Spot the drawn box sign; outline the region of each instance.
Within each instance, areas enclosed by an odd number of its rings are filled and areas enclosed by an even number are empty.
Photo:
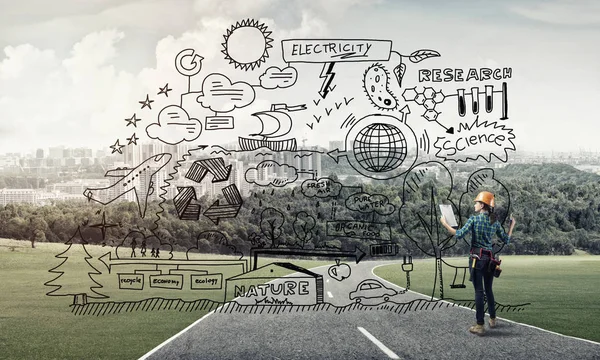
[[[194,290],[222,289],[223,281],[223,274],[208,274],[206,275],[191,275],[191,289]]]
[[[304,63],[352,62],[369,61],[387,61],[390,59],[392,44],[391,40],[344,39],[343,39],[290,39],[282,41],[283,60],[287,63],[299,62]]]
[[[334,237],[345,237],[365,239],[391,241],[391,229],[389,225],[385,223],[380,223],[346,220],[341,221],[327,221],[327,235]]]
[[[155,288],[176,289],[181,290],[183,286],[183,275],[156,275],[154,276],[150,276],[150,287]]]
[[[233,300],[242,305],[312,305],[323,303],[323,276],[293,264],[289,263],[271,263],[255,270],[236,276],[227,279],[225,287],[225,301]],[[283,272],[293,272],[286,276],[275,275]]]
[[[144,274],[118,274],[119,288],[120,289],[138,290],[142,290],[144,285]]]

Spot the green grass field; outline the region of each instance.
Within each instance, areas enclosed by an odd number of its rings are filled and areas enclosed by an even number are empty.
[[[159,311],[141,311],[102,316],[75,316],[71,311],[72,296],[45,296],[53,288],[43,285],[57,275],[47,272],[63,260],[53,257],[67,249],[65,244],[38,243],[33,250],[28,242],[0,239],[0,273],[2,277],[0,296],[0,359],[136,359],[207,313],[201,310],[185,312],[171,310]],[[600,289],[597,276],[600,272],[600,257],[582,255],[566,257],[539,257],[511,256],[503,257],[503,274],[495,283],[496,300],[505,304],[533,303],[520,313],[499,313],[498,316],[569,335],[600,341],[600,326],[594,314],[600,314]],[[97,291],[111,296],[110,301],[136,300],[151,296],[168,296],[173,290],[152,290],[141,295],[134,291],[119,291],[115,285],[114,274],[107,274],[107,268],[96,259],[112,249],[89,245],[85,247],[93,258],[89,262],[104,274],[94,277],[105,286]],[[414,270],[411,274],[411,289],[426,294],[432,294],[434,260],[415,260]],[[445,298],[472,299],[473,291],[469,282],[466,289],[449,289],[454,274],[450,268],[444,268],[446,287]],[[406,277],[399,264],[376,268],[376,274],[402,286],[406,285]],[[293,260],[295,264],[308,268],[333,263],[329,262]],[[182,290],[176,294],[184,299],[191,300],[199,297],[189,290]],[[444,259],[454,265],[463,265],[464,258]],[[270,259],[265,259],[258,266],[268,263]],[[222,301],[220,294],[212,300]],[[178,259],[185,254],[175,254]],[[229,275],[224,270],[224,279]]]
[[[502,267],[503,271],[500,277],[494,280],[494,294],[497,302],[512,305],[532,303],[520,312],[499,312],[497,316],[563,334],[600,342],[600,322],[596,319],[600,313],[600,256],[582,255],[572,256],[502,256]],[[432,296],[435,263],[434,259],[414,260],[414,269],[410,274],[411,290]],[[450,288],[454,278],[454,269],[444,265],[442,272],[444,280],[444,297],[460,300],[474,300],[474,293],[472,285],[468,280],[468,273],[465,282],[467,287],[463,289],[454,289]],[[406,275],[401,268],[401,264],[394,264],[380,267],[374,270],[376,275],[404,287],[406,286]],[[467,257],[443,259],[448,263],[455,266],[466,266]]]
[[[29,242],[0,239],[0,273],[2,277],[0,296],[0,359],[136,359],[209,312],[200,310],[188,312],[176,310],[123,312],[117,315],[95,316],[75,316],[71,311],[72,296],[45,296],[53,288],[43,285],[58,275],[47,272],[63,260],[53,257],[66,250],[67,246],[63,244],[38,243],[33,250]],[[103,274],[94,278],[105,287],[97,291],[112,297],[106,300],[122,301],[154,296],[181,295],[181,298],[190,300],[199,297],[190,291],[156,290],[141,295],[135,291],[119,291],[115,285],[114,275],[107,274],[107,267],[96,259],[111,250],[111,248],[87,245],[86,249],[93,258],[89,262]],[[326,264],[326,262],[293,260],[296,265],[310,268]],[[213,300],[223,301],[221,290],[217,292]],[[186,255],[174,253],[175,257],[180,258]],[[266,258],[259,266],[268,263]],[[229,274],[224,270],[224,280]],[[280,258],[273,261],[285,261]]]

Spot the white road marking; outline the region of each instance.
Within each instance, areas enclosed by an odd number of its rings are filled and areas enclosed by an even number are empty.
[[[327,294],[329,298],[333,298],[333,296],[331,292],[329,291],[327,291]]]
[[[208,313],[181,331],[157,346],[141,357],[137,360],[144,360],[148,358],[156,352],[161,348],[193,327],[212,314],[223,307],[223,305]],[[314,270],[331,265],[323,265],[313,268],[308,270]],[[280,279],[276,279],[269,282],[276,281]],[[236,298],[231,301],[238,299]],[[289,275],[283,276],[285,277]]]
[[[600,345],[600,343],[591,340],[580,338],[558,333],[531,325],[523,323],[518,322],[497,316],[497,319],[500,319],[504,321],[538,330],[560,336],[572,339],[579,340],[593,344]],[[374,272],[374,270],[379,267],[390,265],[393,263],[389,263],[387,264],[381,264],[376,266],[371,269],[371,274],[376,277],[385,282],[391,285],[400,288],[405,289],[393,283],[378,276]],[[476,310],[444,300],[433,297],[433,301],[434,300],[443,302],[453,306],[474,312],[476,312]],[[407,291],[414,294],[419,295],[425,298],[432,298],[432,297],[410,290]]]
[[[398,355],[396,354],[382,343],[365,329],[361,327],[358,327],[359,331],[360,331],[370,340],[382,350],[389,358],[394,359],[400,359]]]
[[[150,351],[140,358],[137,360],[144,360],[148,358],[148,357],[152,355],[162,347],[190,329],[209,316],[214,313],[214,310],[205,315],[201,318],[197,320],[193,323],[178,333],[168,339]]]

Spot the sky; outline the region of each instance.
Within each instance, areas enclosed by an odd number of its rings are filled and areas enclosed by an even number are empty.
[[[508,119],[500,120],[501,94],[495,95],[493,113],[479,113],[479,120],[504,126],[504,130],[495,130],[497,134],[512,130],[517,151],[599,151],[600,119],[593,108],[600,98],[600,2],[592,0],[453,1],[451,5],[447,1],[337,0],[194,0],[66,0],[49,2],[45,0],[0,1],[0,153],[29,151],[53,146],[86,147],[108,151],[117,139],[124,146],[134,133],[141,143],[151,137],[145,128],[152,123],[162,126],[160,111],[167,106],[179,105],[201,126],[189,144],[224,144],[259,131],[262,123],[251,114],[269,109],[270,104],[307,105],[307,110],[287,113],[294,119],[290,135],[309,144],[325,145],[331,140],[344,140],[347,132],[341,125],[349,115],[359,119],[378,113],[402,118],[401,108],[408,104],[412,112],[404,118],[418,140],[426,131],[433,145],[437,138],[448,139],[445,129],[475,122],[476,115],[457,116],[457,96],[447,98],[436,107],[441,112],[435,123],[421,116],[426,109],[401,97],[407,88],[429,86],[447,95],[491,84],[499,91],[502,81],[507,81]],[[333,89],[324,100],[318,93],[323,83],[323,63],[292,63],[298,78],[292,87],[272,89],[256,86],[269,67],[283,68],[282,39],[367,39],[392,40],[392,48],[407,66],[401,86],[393,81],[391,71],[399,60],[380,61],[389,72],[389,86],[399,105],[391,111],[374,106],[362,85],[367,67],[375,63],[355,62],[334,64]],[[513,69],[509,80],[431,83],[419,82],[420,69],[479,69],[483,67]],[[231,83],[244,82],[255,89],[252,103],[228,112],[230,103],[207,106],[208,79],[222,79],[209,74],[224,75]],[[256,57],[255,69],[243,69],[228,61],[255,56],[258,45],[232,36],[227,44],[224,35],[243,19],[254,19],[266,29],[259,41],[272,38],[265,58]],[[174,59],[181,50],[190,48],[203,57],[201,71],[189,79],[191,95],[180,97],[188,91],[188,78],[177,72]],[[206,130],[205,117],[213,115],[235,117],[235,130]],[[441,56],[411,64],[407,55],[422,49],[436,50]],[[157,93],[167,82],[172,90],[167,96]],[[141,119],[135,127],[125,120],[134,114]],[[152,108],[140,108],[147,94],[152,101]],[[344,99],[351,104],[335,108]],[[205,102],[193,100],[203,93]],[[229,58],[222,53],[225,42]]]

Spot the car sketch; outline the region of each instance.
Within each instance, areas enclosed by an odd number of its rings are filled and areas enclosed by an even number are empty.
[[[389,288],[385,287],[383,284],[376,280],[368,279],[363,281],[357,286],[356,290],[349,293],[350,300],[354,300],[359,303],[364,299],[383,298],[384,301],[389,301],[390,296],[393,296],[399,294],[396,290]]]

